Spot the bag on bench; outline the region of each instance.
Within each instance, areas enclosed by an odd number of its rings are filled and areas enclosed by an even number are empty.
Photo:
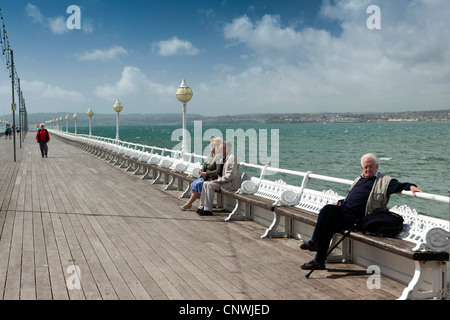
[[[367,235],[377,236],[382,237],[394,237],[398,235],[403,229],[403,217],[395,213],[385,209],[375,209],[373,212],[365,216],[362,220],[362,232]]]

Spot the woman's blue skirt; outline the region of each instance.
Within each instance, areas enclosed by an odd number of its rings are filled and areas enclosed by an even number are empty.
[[[204,182],[204,178],[202,177],[198,179],[191,183],[191,192],[195,191],[201,194],[202,190],[202,187]]]

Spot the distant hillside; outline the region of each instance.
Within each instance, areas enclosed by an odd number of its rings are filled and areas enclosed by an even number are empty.
[[[282,113],[252,114],[230,115],[212,117],[208,117],[197,114],[187,114],[187,121],[188,125],[196,120],[200,120],[205,124],[273,123],[299,123],[346,122],[413,121],[421,122],[432,121],[450,121],[450,109],[444,110],[422,111],[387,113]],[[157,114],[120,114],[120,125],[124,126],[141,125],[181,125],[182,121],[182,113],[159,113]],[[43,123],[50,119],[63,118],[63,125],[65,125],[65,120],[66,113],[37,113],[35,114],[28,114],[28,121],[30,128],[36,124]],[[111,126],[116,124],[116,115],[112,113],[110,114],[94,114],[92,120],[94,126]],[[89,117],[84,113],[80,113],[77,122],[78,126],[87,126]],[[11,121],[11,114],[4,116],[0,116],[0,119],[4,120]],[[69,114],[69,125],[73,126],[74,123],[73,114]],[[16,114],[16,121],[18,124],[18,114]]]
[[[120,125],[126,126],[131,125],[181,125],[182,121],[182,113],[160,113],[158,114],[120,114]],[[275,114],[247,115],[222,116],[212,117],[208,117],[197,114],[187,114],[186,120],[189,124],[196,120],[200,120],[207,124],[213,124],[220,123],[224,124],[241,123],[264,123],[269,119],[276,116]],[[28,121],[30,126],[40,123],[45,123],[47,120],[59,118],[63,118],[63,123],[65,126],[65,121],[66,113],[37,113],[37,114],[28,114]],[[116,114],[94,114],[92,121],[95,126],[110,126],[116,124]],[[88,126],[89,117],[85,114],[78,114],[79,117],[76,123],[80,126]],[[74,121],[73,114],[69,114],[69,124],[73,125]]]

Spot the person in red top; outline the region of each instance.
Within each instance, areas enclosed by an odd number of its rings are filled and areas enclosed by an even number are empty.
[[[42,122],[42,124],[40,124],[40,128],[37,133],[36,138],[37,142],[39,143],[42,157],[44,158],[44,156],[47,157],[48,150],[48,146],[47,143],[49,142],[50,138],[50,137],[48,132],[46,128],[45,130],[45,126]]]

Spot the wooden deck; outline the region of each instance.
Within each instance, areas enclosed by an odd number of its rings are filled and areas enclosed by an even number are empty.
[[[337,299],[356,300],[383,300],[398,298],[405,286],[386,278],[381,278],[381,288],[369,290],[367,286],[368,275],[363,269],[348,264],[327,264],[330,270],[314,272],[309,280],[299,266],[312,258],[314,254],[299,250],[299,241],[292,239],[259,239],[264,229],[254,222],[224,222],[225,212],[209,217],[199,217],[194,210],[182,212],[177,208],[185,201],[178,199],[178,191],[162,191],[162,186],[154,185],[53,137],[49,145],[49,158],[41,158],[39,148],[34,139],[34,132],[29,132],[22,149],[17,148],[17,162],[13,161],[12,140],[0,139],[0,278],[0,296],[6,300],[73,300],[117,299],[196,300],[333,300]],[[76,270],[80,270],[80,282],[76,281]]]

